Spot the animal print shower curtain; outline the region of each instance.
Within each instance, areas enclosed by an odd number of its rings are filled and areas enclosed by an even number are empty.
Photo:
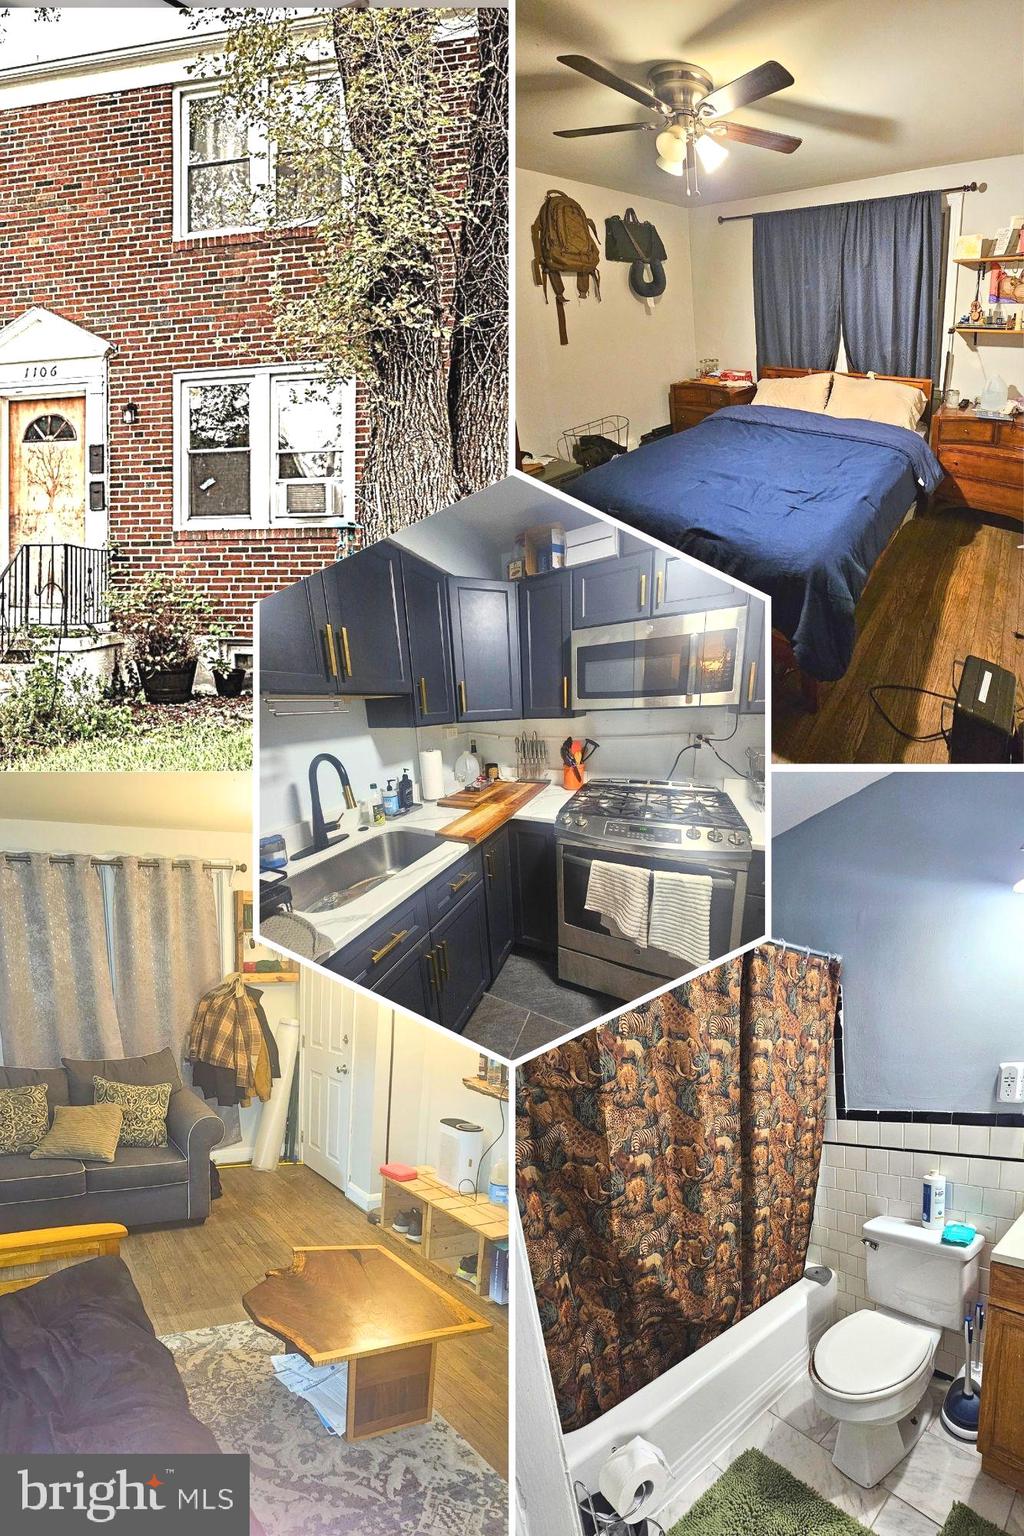
[[[766,946],[704,974],[644,1006],[539,1057],[518,1070],[517,1193],[552,1378],[564,1429],[580,1428],[653,1379],[800,1277],[806,1256],[822,1140],[832,1031],[839,990],[838,964]]]

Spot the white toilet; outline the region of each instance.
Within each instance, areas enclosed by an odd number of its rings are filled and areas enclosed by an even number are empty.
[[[862,1229],[867,1265],[867,1293],[877,1308],[853,1312],[828,1329],[815,1347],[809,1367],[812,1390],[817,1406],[840,1422],[833,1460],[838,1469],[863,1487],[874,1487],[908,1453],[927,1424],[928,1414],[917,1411],[929,1388],[935,1353],[944,1327],[961,1332],[964,1317],[975,1301],[983,1238],[978,1234],[968,1248],[942,1244],[941,1233],[890,1216],[866,1220]]]

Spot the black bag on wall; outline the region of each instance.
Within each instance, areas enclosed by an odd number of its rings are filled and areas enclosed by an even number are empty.
[[[658,297],[665,291],[666,279],[663,264],[667,257],[666,250],[655,226],[649,222],[640,220],[631,206],[622,217],[614,216],[606,218],[606,260],[630,262],[629,280],[632,291],[640,298]],[[651,274],[649,279],[645,274],[648,267]]]

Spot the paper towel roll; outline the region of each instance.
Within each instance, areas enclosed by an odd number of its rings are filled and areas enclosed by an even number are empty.
[[[281,1076],[274,1081],[270,1099],[263,1103],[252,1158],[252,1167],[262,1171],[270,1171],[276,1168],[280,1159],[299,1041],[299,1024],[297,1020],[282,1020],[272,1027],[279,1051]]]
[[[640,1437],[635,1437],[614,1451],[599,1470],[599,1491],[620,1516],[633,1521],[657,1510],[664,1502],[669,1479],[669,1465],[658,1448]]]
[[[419,753],[421,792],[423,801],[436,801],[444,795],[443,779],[442,752],[438,749],[425,749]]]

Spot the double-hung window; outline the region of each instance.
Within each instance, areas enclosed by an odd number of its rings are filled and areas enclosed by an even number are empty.
[[[176,526],[214,529],[279,526],[351,526],[354,497],[354,384],[327,385],[314,374],[291,369],[253,368],[180,375],[176,381]]]

